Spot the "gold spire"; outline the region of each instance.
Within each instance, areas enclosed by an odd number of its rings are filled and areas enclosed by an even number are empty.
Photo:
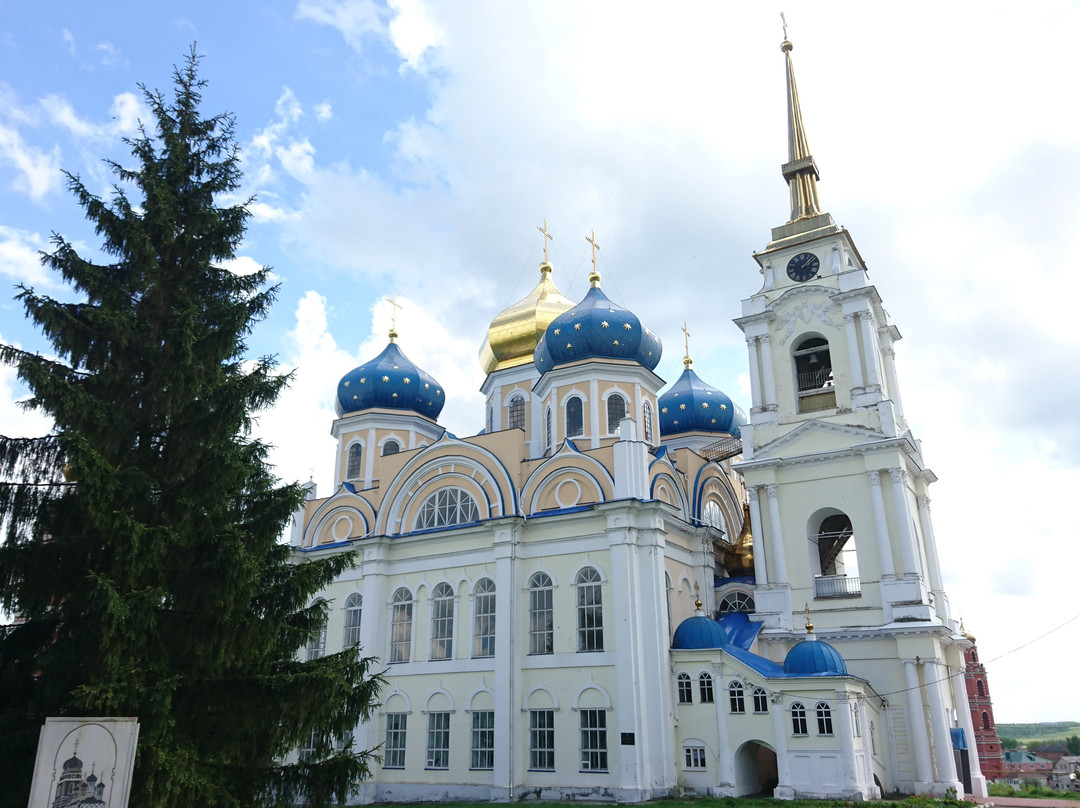
[[[389,333],[389,340],[391,343],[395,343],[398,336],[396,329],[396,314],[398,309],[402,308],[401,304],[397,303],[396,298],[396,290],[393,294],[392,298],[384,298],[385,301],[391,304],[392,320],[392,324]]]
[[[786,58],[789,154],[787,163],[782,166],[782,173],[789,186],[791,201],[791,212],[790,223],[813,217],[821,214],[816,183],[819,178],[818,170],[810,151],[801,112],[791,55],[793,47],[786,34],[786,20],[784,20],[785,38],[780,47]]]
[[[591,244],[592,252],[592,270],[589,276],[589,280],[592,287],[599,287],[600,283],[600,275],[597,270],[596,265],[596,253],[600,248],[595,239],[595,232],[591,230],[591,235],[586,237],[586,241]]]
[[[681,329],[684,334],[684,340],[685,352],[683,362],[685,368],[689,368],[692,367],[693,359],[690,357],[688,344],[690,333],[687,328],[687,324],[685,320]]]
[[[813,634],[814,626],[810,619],[810,611],[808,603],[806,603],[805,606],[806,621],[805,626],[807,633],[811,635]]]
[[[545,216],[543,227],[537,226],[537,229],[543,234],[544,240],[543,244],[544,256],[544,261],[541,267],[541,271],[544,271],[544,266],[548,266],[548,270],[550,273],[550,267],[548,249],[548,240],[554,241],[554,237],[547,231],[547,222]]]
[[[695,597],[695,607],[696,611],[702,611],[703,604],[700,598],[700,587],[698,583],[694,583]]]

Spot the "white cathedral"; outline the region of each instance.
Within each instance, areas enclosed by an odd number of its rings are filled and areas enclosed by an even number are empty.
[[[985,795],[962,674],[968,640],[952,617],[943,586],[926,490],[935,479],[904,419],[893,355],[899,332],[889,320],[851,236],[821,210],[792,70],[790,41],[785,40],[790,158],[782,167],[791,195],[791,217],[755,256],[764,284],[741,303],[753,396],[749,416],[695,373],[687,350],[682,374],[669,388],[654,372],[663,349],[658,335],[603,293],[594,255],[590,289],[579,303],[559,294],[546,256],[534,291],[493,319],[482,348],[487,429],[474,437],[458,438],[436,422],[445,398],[441,385],[407,358],[392,329],[385,351],[341,378],[337,390],[335,489],[327,498],[310,494],[292,529],[296,555],[307,559],[356,549],[361,562],[320,594],[330,607],[326,631],[307,647],[308,658],[354,646],[379,659],[387,680],[377,714],[355,732],[358,748],[380,747],[381,760],[354,801],[585,799],[634,802],[680,793],[869,799],[896,792]]]

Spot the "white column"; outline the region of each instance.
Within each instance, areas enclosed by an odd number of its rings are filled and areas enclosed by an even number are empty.
[[[600,444],[601,429],[600,420],[600,405],[597,378],[591,378],[589,385],[589,402],[590,406],[589,413],[591,424],[591,428],[590,432],[585,434],[591,434],[590,446],[594,449],[599,448]]]
[[[930,585],[932,591],[939,592],[943,590],[943,583],[930,514],[930,499],[926,496],[918,496],[917,501],[918,513],[925,547]]]
[[[762,355],[762,368],[764,388],[765,409],[775,410],[777,405],[775,389],[774,368],[771,355],[770,336],[766,334],[761,336],[760,340]]]
[[[368,431],[367,439],[363,448],[365,456],[364,459],[364,487],[368,488],[372,487],[373,481],[375,458],[378,452],[376,444],[376,431],[374,427],[370,427]]]
[[[780,511],[778,505],[776,484],[768,484],[767,491],[770,520],[770,527],[772,542],[772,552],[774,564],[775,583],[782,584],[787,584],[788,580],[786,568],[786,562],[781,525]]]
[[[755,586],[765,586],[768,582],[762,523],[759,503],[758,486],[753,486],[748,489],[752,536],[752,543],[754,559],[755,581]]]
[[[855,322],[855,315],[847,312],[844,316],[848,346],[849,358],[851,370],[852,386],[853,390],[860,390],[864,387],[864,383]]]
[[[721,789],[730,788],[732,794],[735,785],[734,764],[734,753],[730,746],[730,742],[727,724],[726,709],[727,701],[724,697],[723,680],[723,671],[720,663],[713,663],[715,702],[715,709],[717,728],[718,751],[719,785]]]
[[[838,709],[836,718],[840,735],[842,752],[841,760],[840,785],[844,792],[860,791],[860,787],[855,758],[854,740],[850,700],[853,694],[845,692],[836,693]],[[854,796],[849,793],[844,793],[845,797]]]
[[[794,790],[791,783],[790,766],[787,747],[787,738],[790,732],[789,713],[784,704],[784,696],[780,693],[771,693],[770,698],[772,709],[777,762],[778,782],[774,795],[779,798],[794,798]]]
[[[493,413],[492,426],[492,431],[500,431],[503,427],[502,399],[501,394],[501,386],[497,386],[493,388],[491,396],[491,404]]]
[[[927,793],[933,777],[929,749],[929,739],[926,728],[925,715],[915,660],[903,660],[908,701],[907,720],[908,728],[908,749],[913,759],[915,778],[914,790],[918,793]]]
[[[937,660],[927,660],[924,664],[924,674],[930,705],[930,714],[934,738],[934,755],[937,769],[939,789],[943,795],[947,789],[952,788],[959,794],[963,794],[963,788],[958,779],[955,765],[943,691],[948,669]]]
[[[957,711],[959,725],[964,730],[968,746],[968,757],[972,783],[972,796],[983,797],[988,796],[985,778],[982,774],[972,717],[964,677],[959,671],[951,679],[953,690],[953,698]]]
[[[903,419],[903,412],[895,364],[895,352],[890,343],[883,351],[884,363],[890,399],[894,405],[896,414],[899,418]]]
[[[516,772],[523,767],[514,759],[519,747],[517,735],[520,712],[520,668],[516,661],[521,652],[518,648],[520,630],[517,621],[525,597],[517,580],[516,530],[509,526],[500,526],[495,529],[494,544],[496,596],[495,653],[493,678],[489,683],[494,692],[494,731],[495,742],[492,779],[492,798],[513,799]]]
[[[880,558],[881,578],[895,578],[895,573],[891,545],[881,487],[880,473],[877,469],[867,472],[871,489],[871,498],[879,558]]]
[[[749,367],[751,382],[752,412],[761,411],[762,407],[761,386],[761,381],[759,367],[759,361],[756,337],[750,337],[746,339],[748,351]]]
[[[905,574],[909,576],[921,577],[921,566],[918,559],[905,483],[906,472],[899,468],[893,468],[889,470],[892,482],[895,514],[900,532]]]
[[[387,632],[388,596],[385,590],[385,562],[382,557],[386,547],[377,546],[364,551],[362,587],[362,603],[360,627],[359,651],[361,655],[385,660]],[[361,749],[372,749],[383,741],[378,736],[380,711],[376,711],[369,720],[360,724],[353,733],[357,747]],[[377,662],[374,667],[377,671],[385,666]]]
[[[867,384],[871,387],[875,386],[881,390],[881,379],[879,365],[879,351],[876,330],[876,320],[872,312],[868,310],[859,313],[863,336],[863,347],[866,364]]]

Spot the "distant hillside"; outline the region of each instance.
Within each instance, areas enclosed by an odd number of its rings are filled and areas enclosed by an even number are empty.
[[[1080,735],[1080,722],[1069,721],[1061,722],[1027,723],[997,723],[997,730],[999,737],[1006,737],[1013,738],[1022,743],[1027,744],[1038,741],[1061,741],[1072,735]]]

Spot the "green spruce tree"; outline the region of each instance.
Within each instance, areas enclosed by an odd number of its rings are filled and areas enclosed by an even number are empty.
[[[326,605],[311,603],[312,595],[354,561],[349,555],[297,564],[277,538],[304,496],[300,485],[279,483],[266,464],[267,447],[251,436],[253,414],[270,405],[287,381],[269,360],[246,357],[246,338],[271,305],[276,289],[267,287],[268,268],[243,277],[223,268],[242,242],[248,205],[227,203],[240,184],[241,170],[231,115],[202,116],[197,57],[194,50],[175,75],[172,97],[143,89],[153,120],[131,141],[132,167],[108,162],[118,182],[108,201],[94,196],[75,175],[67,183],[102,240],[101,258],[85,257],[60,235],[42,261],[75,290],[75,302],[64,302],[23,287],[18,298],[52,345],[51,358],[0,344],[0,359],[14,366],[32,393],[25,405],[53,418],[53,434],[35,439],[0,438],[0,610],[17,618],[0,629],[0,757],[6,777],[0,805],[25,806],[39,729],[47,715],[136,716],[141,724],[132,806],[252,806],[339,801],[368,774],[370,752],[350,749],[351,731],[375,706],[381,679],[355,651],[299,662],[296,652],[323,627]],[[310,748],[301,761],[286,765],[297,747]]]

